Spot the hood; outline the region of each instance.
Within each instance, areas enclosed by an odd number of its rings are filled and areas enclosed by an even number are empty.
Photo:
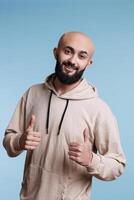
[[[48,135],[49,131],[49,127],[50,113],[51,101],[53,93],[59,97],[60,98],[64,99],[66,102],[65,107],[62,114],[61,119],[59,123],[57,135],[61,134],[60,133],[61,128],[64,118],[66,112],[69,105],[70,100],[85,100],[97,97],[98,96],[97,93],[96,88],[90,84],[84,79],[82,80],[78,86],[67,92],[61,95],[58,94],[54,87],[54,80],[56,76],[55,74],[51,74],[51,75],[47,77],[45,84],[48,89],[50,90],[50,94],[48,102],[47,118],[46,123],[46,132]]]
[[[55,93],[59,98],[73,100],[84,100],[94,98],[98,96],[97,90],[96,87],[87,82],[85,78],[83,79],[82,80],[78,86],[67,92],[61,95],[58,94],[54,87],[53,83],[54,79],[57,76],[54,74],[50,74],[52,75],[48,76],[45,82],[46,87]]]

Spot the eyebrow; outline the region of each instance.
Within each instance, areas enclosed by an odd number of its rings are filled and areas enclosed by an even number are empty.
[[[75,51],[73,50],[75,49],[70,46],[65,46],[64,49],[68,48],[69,49],[72,51]]]
[[[74,52],[74,48],[70,46],[65,46],[64,49],[67,48],[68,48],[72,51]],[[89,54],[85,51],[81,50],[80,53],[88,55]]]
[[[85,51],[79,51],[82,53],[87,55],[89,54]]]

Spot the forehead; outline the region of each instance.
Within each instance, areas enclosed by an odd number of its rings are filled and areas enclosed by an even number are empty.
[[[73,48],[75,50],[80,51],[84,51],[88,53],[89,54],[94,51],[92,50],[94,49],[92,41],[85,35],[78,33],[68,33],[64,35],[61,39],[59,43],[59,47],[64,48],[67,46],[69,46]]]

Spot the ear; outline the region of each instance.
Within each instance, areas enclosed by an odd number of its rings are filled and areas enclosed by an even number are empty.
[[[53,50],[53,53],[56,60],[57,58],[57,50],[56,46]]]
[[[92,60],[89,60],[88,65],[90,65],[94,62]]]
[[[88,64],[86,68],[89,68],[90,66],[93,62],[92,60],[89,60]]]

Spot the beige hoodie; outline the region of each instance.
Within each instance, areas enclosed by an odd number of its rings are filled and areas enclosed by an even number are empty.
[[[92,175],[103,180],[113,180],[122,174],[125,164],[125,158],[121,147],[117,124],[115,118],[106,104],[97,96],[96,88],[87,83],[87,82],[84,78],[77,87],[66,93],[60,96],[58,95],[53,86],[53,79],[54,75],[50,75],[47,79],[46,83],[32,86],[23,96],[19,102],[6,131],[3,143],[7,151],[8,155],[13,157],[18,155],[22,152],[17,151],[21,134],[25,132],[32,114],[36,115],[36,121],[35,130],[39,130],[42,135],[41,143],[39,145],[34,151],[27,151],[22,188],[20,194],[20,200],[89,200],[91,192]],[[93,157],[91,165],[87,168],[80,165],[68,159],[68,145],[72,142],[79,142],[83,141],[83,132],[85,128],[89,129],[90,142],[93,153]]]

